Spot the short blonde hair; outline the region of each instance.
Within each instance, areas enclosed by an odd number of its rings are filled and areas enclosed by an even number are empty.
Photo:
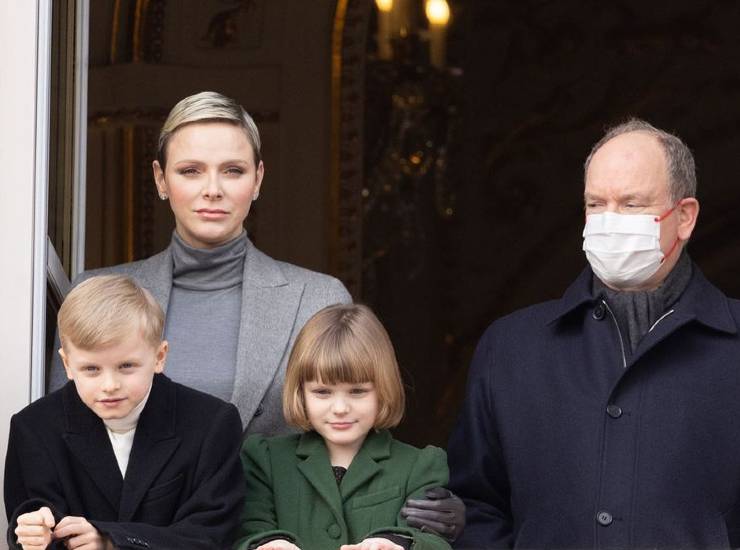
[[[243,129],[253,149],[255,166],[261,161],[261,140],[258,128],[252,117],[246,112],[242,106],[233,99],[212,91],[205,91],[187,97],[179,101],[171,110],[161,130],[158,142],[157,159],[161,168],[165,170],[168,143],[173,134],[181,127],[187,124],[206,121],[231,123]]]
[[[89,278],[73,288],[62,304],[57,317],[60,341],[66,352],[70,343],[80,349],[93,350],[121,342],[126,335],[138,330],[145,341],[155,347],[161,343],[164,324],[164,313],[159,305],[149,292],[138,285],[129,277],[121,275],[103,275]]]
[[[367,306],[356,304],[338,304],[324,308],[310,318],[298,335],[289,358],[283,392],[283,410],[287,423],[305,430],[311,429],[305,404],[304,387],[307,382],[320,381],[327,384],[373,382],[378,400],[378,410],[374,427],[378,429],[394,427],[402,420],[405,406],[405,393],[395,353],[388,334],[378,319]]]

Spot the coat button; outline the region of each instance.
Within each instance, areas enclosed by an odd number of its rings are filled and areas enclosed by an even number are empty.
[[[603,302],[600,302],[594,309],[592,313],[592,317],[596,320],[602,320],[604,317],[606,312],[606,308]]]
[[[258,417],[262,415],[264,411],[264,408],[263,403],[260,403],[256,409],[253,416],[256,417]]]
[[[612,418],[616,419],[620,417],[623,413],[622,408],[614,404],[611,404],[607,406],[606,411],[608,415]]]
[[[609,526],[613,521],[613,517],[609,512],[605,511],[601,511],[597,513],[596,519],[598,523],[603,526]]]
[[[331,524],[327,529],[327,533],[331,538],[335,539],[339,538],[341,534],[341,530],[340,526],[336,524]]]

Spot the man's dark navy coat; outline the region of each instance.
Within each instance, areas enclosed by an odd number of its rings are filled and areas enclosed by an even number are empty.
[[[738,334],[739,304],[711,285],[694,265],[692,279],[677,303],[645,336],[632,355],[626,348],[624,359],[617,326],[607,306],[591,292],[592,272],[587,268],[561,299],[521,310],[492,324],[480,341],[470,371],[466,401],[448,448],[452,490],[461,496],[468,507],[467,526],[455,548],[620,548],[679,547],[712,548],[740,545],[740,338]]]
[[[57,521],[66,515],[83,516],[100,531],[110,536],[116,547],[123,549],[212,549],[229,547],[243,502],[244,482],[239,459],[242,425],[236,408],[216,398],[178,384],[161,375],[155,375],[151,392],[138,422],[125,479],[121,475],[103,422],[80,400],[72,381],[56,392],[33,403],[12,418],[5,472],[5,504],[9,519],[8,542],[15,548],[14,524],[18,515],[46,505],[51,507]]]

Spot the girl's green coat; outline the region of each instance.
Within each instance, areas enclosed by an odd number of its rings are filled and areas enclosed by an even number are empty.
[[[243,550],[260,541],[276,537],[291,539],[302,550],[336,550],[343,544],[354,544],[376,533],[394,533],[412,538],[414,550],[449,550],[449,544],[436,535],[408,527],[398,513],[408,497],[423,498],[425,489],[448,484],[448,471],[445,452],[437,447],[416,448],[393,439],[387,430],[369,433],[362,447],[352,462],[340,485],[335,481],[324,440],[315,432],[270,438],[255,435],[248,438],[242,447],[241,456],[247,484],[247,492],[236,549]]]

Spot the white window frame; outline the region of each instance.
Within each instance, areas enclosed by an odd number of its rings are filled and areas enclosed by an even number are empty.
[[[10,416],[44,393],[46,292],[48,276],[52,284],[62,284],[64,279],[59,275],[56,253],[48,249],[47,218],[49,154],[52,12],[52,0],[0,0],[0,107],[0,118],[3,122],[3,130],[0,134],[0,164],[4,167],[3,199],[0,203],[0,253],[3,258],[0,271],[0,302],[4,311],[0,318],[0,461],[4,461],[6,454]],[[85,186],[88,23],[89,0],[78,0],[76,18],[76,88],[75,106],[76,126],[73,250],[73,275],[82,270],[84,263],[84,207]],[[0,540],[4,541],[7,527],[4,505],[0,499]],[[0,463],[0,486],[3,482],[4,465]]]
[[[44,394],[45,376],[46,289],[47,281],[46,273],[47,259],[48,196],[50,125],[51,61],[52,19],[52,0],[38,0],[37,54],[36,67],[37,72],[36,99],[35,157],[34,184],[33,278],[32,321],[31,388],[30,401],[36,400]]]

